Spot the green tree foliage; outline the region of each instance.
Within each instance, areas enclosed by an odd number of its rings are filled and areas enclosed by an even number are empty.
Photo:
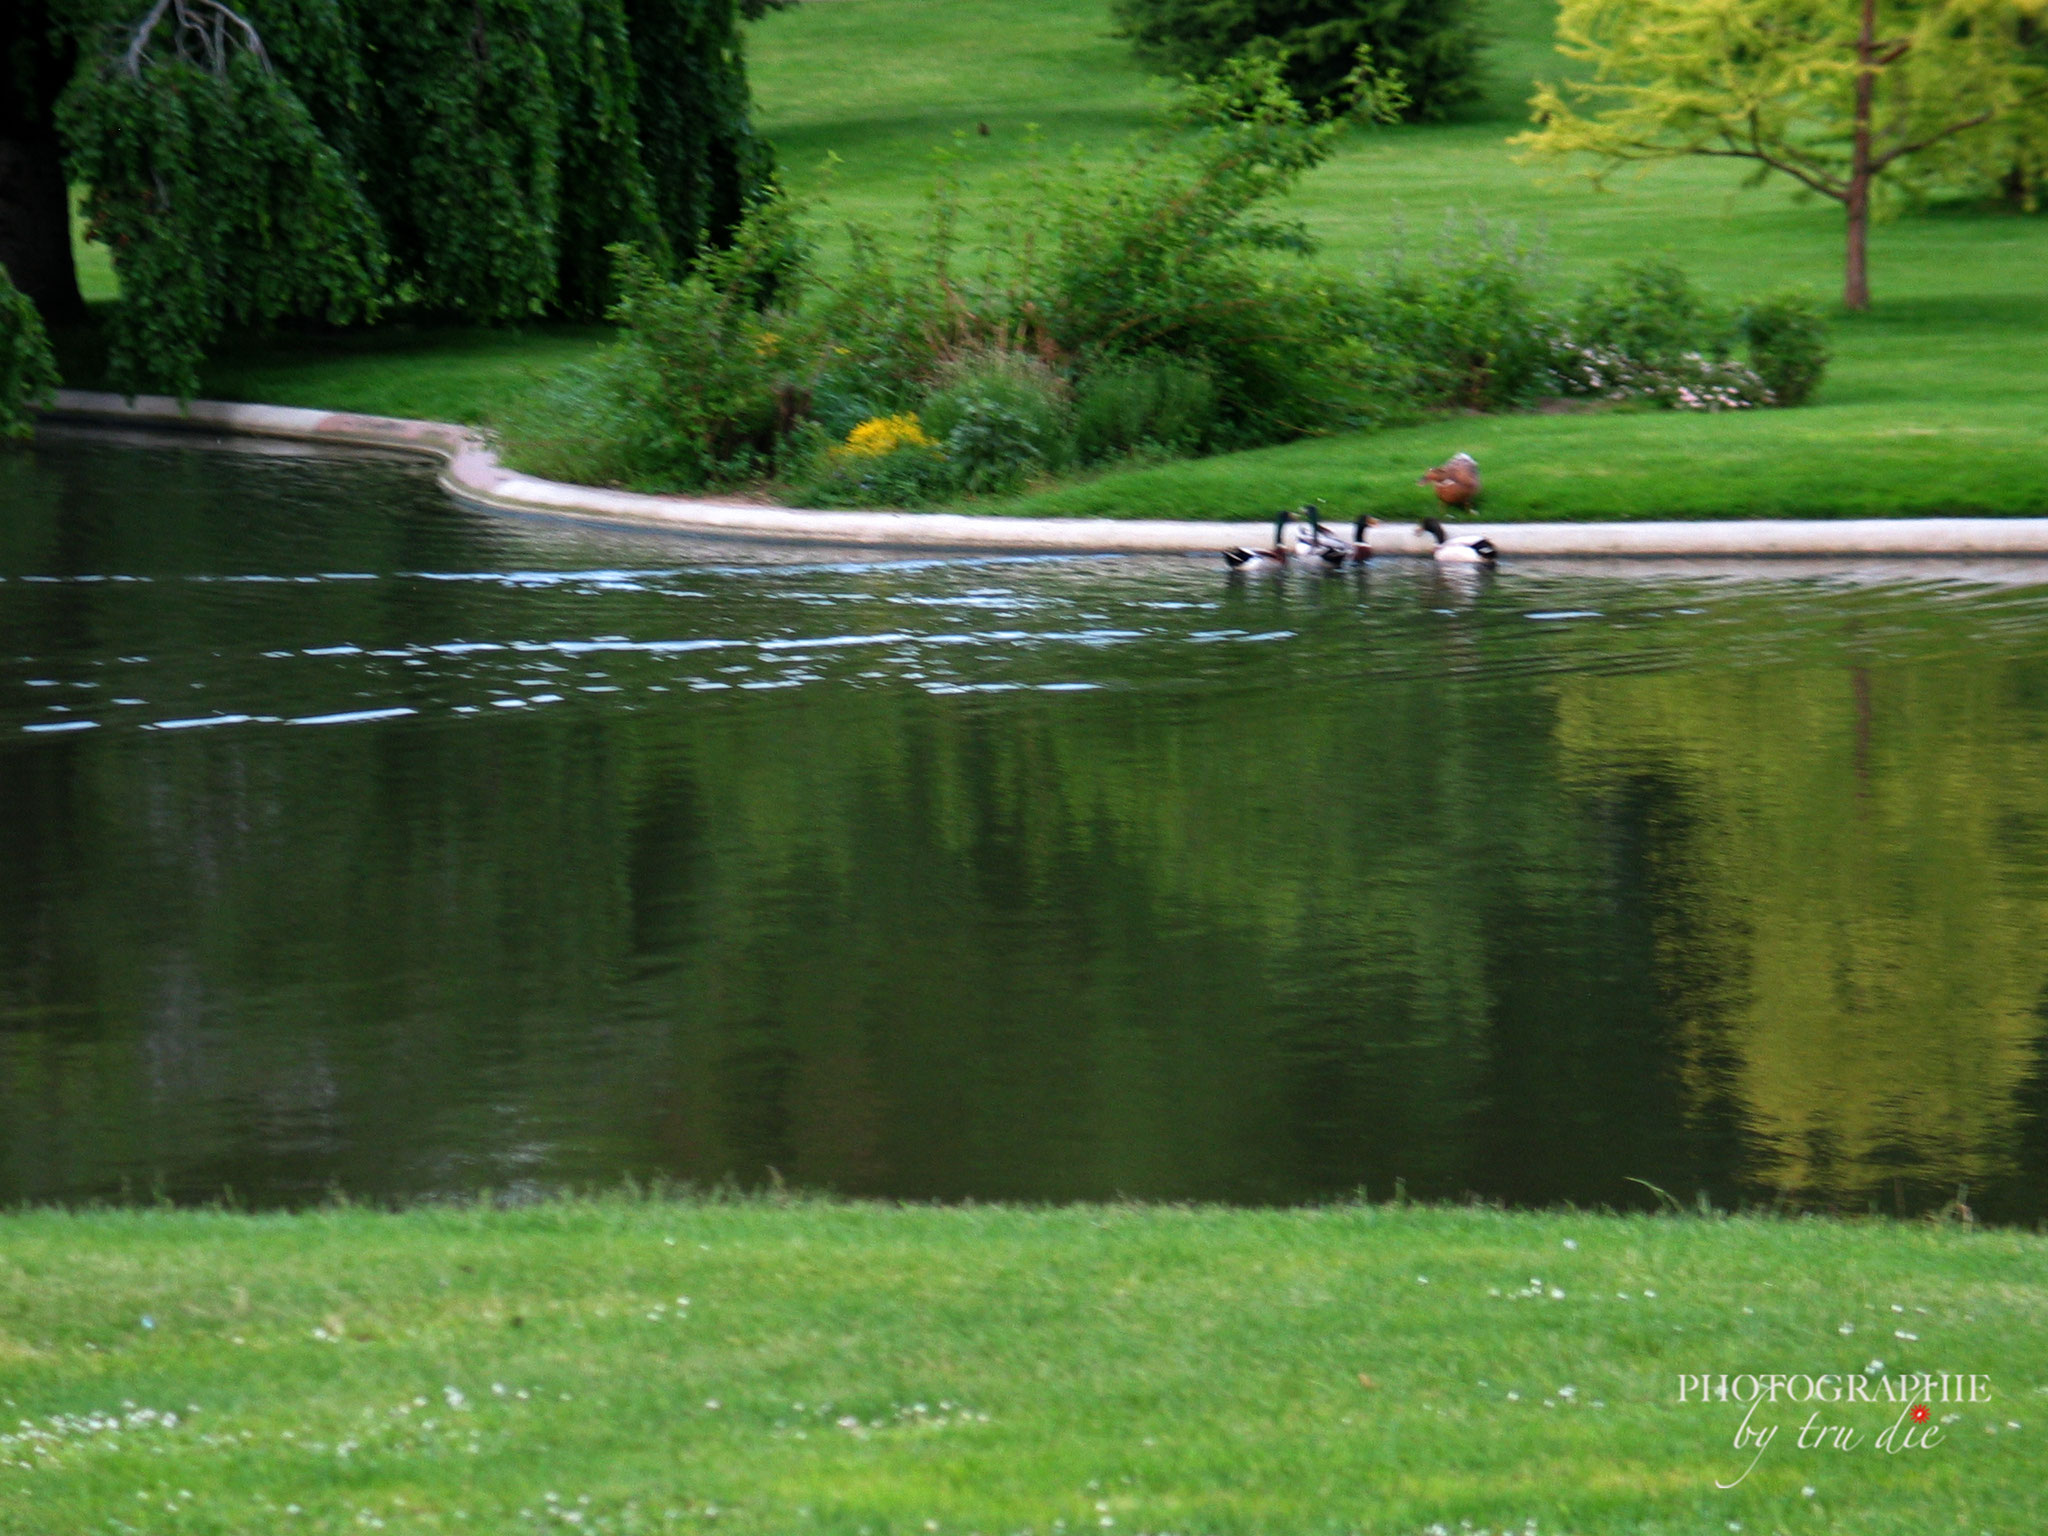
[[[2019,17],[2014,34],[2023,59],[2033,66],[2024,81],[2021,101],[1988,129],[1981,153],[1957,175],[1954,168],[1937,182],[1943,189],[1975,194],[1991,191],[2010,208],[2027,213],[2039,212],[2048,196],[2048,11],[2036,11]]]
[[[68,179],[86,186],[93,233],[110,246],[123,291],[109,342],[114,378],[124,388],[196,389],[196,364],[224,328],[299,321],[338,325],[367,318],[393,300],[485,322],[602,313],[612,297],[609,245],[630,241],[665,271],[727,237],[768,167],[767,150],[752,134],[738,38],[739,0],[417,0],[404,6],[332,0],[34,0],[77,62],[51,113],[62,134]]]
[[[39,315],[31,302],[11,283],[4,269],[0,269],[0,443],[25,440],[33,430],[32,408],[48,399],[58,383],[57,372]]]
[[[1558,30],[1560,52],[1591,67],[1587,79],[1541,87],[1532,104],[1540,128],[1516,140],[1540,156],[1593,156],[1597,177],[1624,163],[1702,156],[1749,161],[1759,181],[1775,172],[1843,205],[1846,213],[1845,306],[1868,308],[1867,241],[1874,196],[1886,183],[1938,177],[1982,157],[1999,123],[2012,120],[2048,83],[2048,60],[2027,43],[2026,22],[2043,14],[2042,0],[1719,0],[1564,0]]]
[[[1282,59],[1288,88],[1305,104],[1327,106],[1341,98],[1362,47],[1384,68],[1400,76],[1408,89],[1407,116],[1434,120],[1478,93],[1479,35],[1469,0],[1112,0],[1120,35],[1130,39],[1140,59],[1165,72],[1208,78],[1218,73],[1229,59],[1250,50]]]
[[[323,140],[306,106],[270,65],[253,28],[222,6],[158,0],[114,57],[87,64],[58,108],[74,174],[91,188],[88,207],[93,232],[112,249],[125,294],[110,341],[110,370],[126,389],[161,381],[189,394],[196,385],[191,369],[225,324],[257,324],[296,314],[340,323],[362,318],[375,304],[384,256],[374,222],[340,156]]]

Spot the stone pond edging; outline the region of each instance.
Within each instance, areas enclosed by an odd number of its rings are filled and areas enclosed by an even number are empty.
[[[504,468],[485,439],[468,428],[442,423],[274,406],[64,390],[45,414],[52,419],[137,427],[170,428],[409,452],[440,460],[439,485],[459,502],[491,510],[571,518],[728,538],[888,547],[1122,553],[1212,553],[1228,545],[1269,541],[1271,523],[1013,517],[936,513],[809,510],[627,492],[544,480]],[[1647,556],[1684,557],[1801,556],[2048,555],[2048,517],[1459,524],[1459,534],[1486,534],[1507,558]],[[1408,524],[1390,524],[1375,535],[1376,552],[1425,556],[1432,541]]]

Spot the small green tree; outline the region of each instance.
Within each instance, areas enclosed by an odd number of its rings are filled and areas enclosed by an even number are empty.
[[[0,268],[0,443],[26,440],[33,432],[33,407],[47,403],[60,380],[36,306],[13,285],[4,268]]]
[[[1480,39],[1469,0],[1112,0],[1119,35],[1130,39],[1140,60],[1166,73],[1210,79],[1240,53],[1262,51],[1281,60],[1288,88],[1303,104],[1327,108],[1342,98],[1362,48],[1380,68],[1400,78],[1407,91],[1406,116],[1432,120],[1477,94]]]
[[[2013,110],[2039,88],[2043,65],[2021,42],[2023,21],[2042,10],[2043,0],[1563,0],[1558,29],[1559,51],[1592,66],[1590,79],[1540,87],[1532,105],[1539,128],[1514,140],[1539,156],[1594,156],[1596,180],[1621,164],[1699,156],[1749,160],[1759,181],[1776,172],[1843,205],[1846,213],[1845,307],[1859,311],[1869,306],[1867,243],[1874,195],[1890,176],[1958,154],[1963,141]]]

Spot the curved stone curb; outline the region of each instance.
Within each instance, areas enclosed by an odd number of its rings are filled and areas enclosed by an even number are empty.
[[[728,537],[873,546],[1123,553],[1211,553],[1234,544],[1259,544],[1270,538],[1270,523],[979,516],[962,514],[807,510],[635,493],[542,480],[506,469],[480,435],[451,424],[262,405],[68,391],[59,391],[49,417],[109,424],[194,429],[420,453],[441,461],[439,484],[463,503],[493,510],[567,517]],[[1485,533],[1507,558],[1634,556],[1721,557],[1785,556],[2048,555],[2048,517],[1589,523],[1459,524],[1458,533]],[[1375,551],[1421,557],[1431,550],[1429,537],[1404,524],[1376,532]]]

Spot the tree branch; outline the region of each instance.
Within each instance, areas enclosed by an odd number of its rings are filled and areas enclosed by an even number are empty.
[[[1898,158],[1919,152],[1947,138],[1988,122],[1995,114],[1990,108],[1972,117],[1950,125],[1922,139],[1899,145],[1882,155],[1872,159],[1872,174],[1881,171]]]
[[[1720,150],[1703,147],[1696,147],[1684,152],[1708,157],[1748,159],[1755,160],[1792,177],[1816,192],[1840,202],[1846,197],[1846,189],[1839,184],[1816,173],[1810,173],[1794,164],[1760,150],[1749,148],[1737,148]]]
[[[225,73],[230,49],[229,28],[238,32],[241,44],[267,71],[270,65],[260,37],[252,23],[220,0],[157,0],[133,29],[119,65],[130,77],[138,77],[151,40],[168,12],[172,12],[174,57],[205,69],[217,77]]]

